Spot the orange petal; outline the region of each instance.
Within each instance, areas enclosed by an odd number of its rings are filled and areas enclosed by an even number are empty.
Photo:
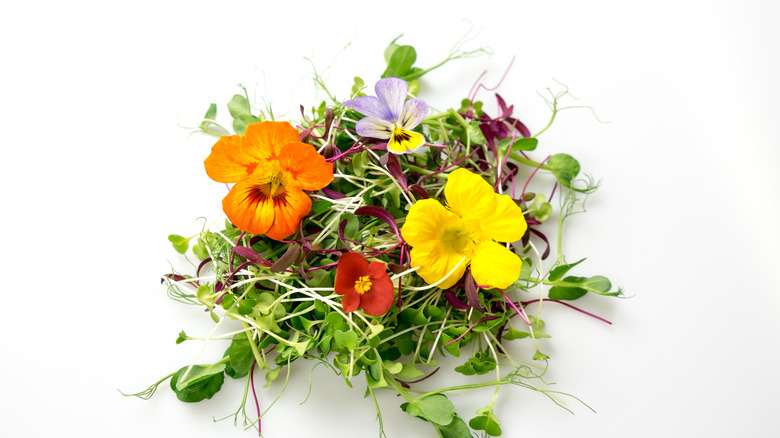
[[[288,189],[284,194],[274,199],[273,202],[274,218],[271,226],[265,234],[270,238],[277,240],[281,240],[292,235],[297,231],[302,220],[311,210],[311,201],[308,195],[302,191],[297,189]]]
[[[318,190],[327,186],[333,179],[333,165],[327,162],[323,156],[319,154],[313,146],[295,141],[297,142],[285,144],[281,150],[279,156],[280,167],[290,173],[295,181],[295,185],[300,188],[306,190]]]
[[[228,218],[235,226],[244,231],[254,234],[266,234],[273,225],[275,213],[273,200],[262,192],[257,185],[244,181],[234,185],[228,194],[223,200],[223,209]]]
[[[245,141],[243,137],[235,135],[221,137],[212,148],[210,154],[206,159],[204,163],[207,175],[214,181],[226,183],[235,183],[245,178],[252,173],[258,162],[267,159],[268,154],[263,155],[260,151],[253,151],[245,148]]]
[[[244,135],[244,147],[250,150],[256,150],[272,158],[278,157],[283,147],[290,143],[299,142],[299,133],[289,122],[283,122],[266,121],[249,125]]]

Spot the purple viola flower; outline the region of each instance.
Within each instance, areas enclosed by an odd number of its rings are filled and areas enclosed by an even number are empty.
[[[376,96],[363,96],[344,102],[345,105],[366,116],[357,122],[356,131],[360,136],[388,140],[387,147],[388,151],[397,154],[402,154],[412,152],[426,142],[422,134],[412,131],[428,114],[428,105],[420,99],[413,99],[406,101],[408,86],[407,82],[398,78],[386,78],[378,81],[375,86]]]

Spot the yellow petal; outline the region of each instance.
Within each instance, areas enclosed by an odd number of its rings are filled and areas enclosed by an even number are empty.
[[[471,269],[473,277],[477,285],[504,289],[513,284],[519,277],[522,264],[522,260],[517,255],[498,243],[491,241],[484,241],[476,246],[473,259],[471,261]]]
[[[445,251],[442,247],[441,243],[437,241],[432,241],[427,243],[415,246],[411,252],[411,267],[421,267],[415,272],[429,284],[438,283],[437,287],[444,289],[451,287],[462,277],[464,273],[469,260],[464,256],[457,253]]]
[[[506,195],[495,195],[496,201],[496,207],[493,213],[479,221],[478,223],[483,233],[491,239],[502,242],[513,242],[519,240],[525,233],[527,229],[527,224],[522,211],[513,199]]]
[[[450,173],[444,191],[447,203],[451,210],[458,214],[465,219],[478,221],[491,215],[496,210],[496,194],[492,187],[480,176],[462,168],[460,168]]]
[[[392,153],[401,154],[412,152],[425,143],[425,140],[422,134],[409,130],[396,127],[393,131],[387,146],[387,150]]]
[[[413,246],[432,241],[439,241],[443,227],[449,223],[458,219],[456,215],[449,211],[438,201],[434,199],[424,199],[418,201],[411,207],[401,230],[401,234],[406,242]]]

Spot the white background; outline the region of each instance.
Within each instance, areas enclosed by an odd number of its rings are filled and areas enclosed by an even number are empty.
[[[29,2],[4,6],[0,24],[0,83],[2,230],[2,284],[0,428],[5,436],[254,436],[229,422],[211,422],[237,409],[244,386],[231,380],[212,401],[184,405],[164,386],[149,402],[121,396],[117,390],[136,391],[191,361],[200,347],[197,343],[174,345],[179,329],[203,337],[212,326],[203,312],[168,300],[158,278],[179,260],[165,238],[170,233],[190,235],[201,229],[198,217],[219,218],[224,186],[209,181],[201,167],[214,139],[189,132],[212,101],[224,105],[243,83],[257,102],[270,101],[278,119],[299,118],[298,106],[317,103],[306,57],[325,74],[332,92],[343,98],[356,74],[371,84],[383,70],[382,51],[395,36],[418,49],[418,66],[434,65],[473,26],[466,48],[491,47],[493,55],[455,62],[424,77],[422,97],[440,109],[458,104],[484,70],[484,84],[494,86],[515,59],[499,91],[533,132],[544,126],[550,113],[537,93],[564,82],[579,100],[568,103],[593,107],[604,125],[587,110],[566,110],[540,139],[540,154],[566,152],[578,158],[584,170],[602,179],[602,188],[589,200],[589,213],[572,218],[564,245],[570,260],[588,257],[581,274],[608,276],[634,297],[623,301],[588,296],[578,304],[614,322],[611,326],[552,305],[545,308],[553,388],[579,396],[599,413],[570,402],[573,416],[531,391],[502,389],[498,412],[506,436],[652,437],[657,436],[777,436],[778,346],[778,188],[776,124],[780,114],[778,3],[769,1],[678,1],[630,2],[618,1],[411,2],[273,2]],[[298,436],[345,437],[377,436],[374,410],[359,384],[351,390],[324,368],[314,370],[314,386],[307,404],[308,363],[294,368],[293,382],[262,423],[266,438]],[[398,410],[399,399],[389,394],[381,399],[388,437],[432,437],[434,429]],[[490,401],[491,391],[453,397],[465,418]],[[266,409],[281,387],[260,390],[261,405]],[[493,97],[482,91],[485,108],[495,114]],[[204,359],[220,356],[222,347],[204,352]],[[438,383],[449,383],[442,370]]]

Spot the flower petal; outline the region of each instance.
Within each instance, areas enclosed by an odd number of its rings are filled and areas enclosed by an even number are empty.
[[[379,80],[375,86],[375,91],[378,98],[387,108],[392,118],[387,121],[396,122],[400,115],[407,96],[408,88],[407,82],[398,78],[385,78]]]
[[[311,211],[311,199],[301,189],[289,189],[283,194],[273,199],[274,217],[273,223],[265,234],[272,239],[281,240],[292,235],[297,231],[302,220]]]
[[[344,295],[355,290],[355,284],[359,277],[367,275],[369,268],[369,264],[361,254],[351,252],[343,254],[339,259],[334,283],[334,289],[337,294]]]
[[[394,299],[394,286],[387,272],[385,263],[375,261],[370,263],[369,268],[369,277],[372,283],[369,291],[361,295],[360,306],[366,313],[376,316],[384,315],[392,306]]]
[[[475,221],[479,221],[489,216],[495,211],[497,202],[494,189],[482,177],[462,168],[460,168],[450,173],[444,191],[448,206],[455,212],[465,219]]]
[[[299,133],[290,123],[286,122],[263,121],[263,122],[252,124],[248,126],[243,136],[244,140],[244,149],[252,151],[262,151],[265,157],[276,158],[284,146],[290,143],[299,142]]]
[[[425,143],[425,139],[420,133],[400,128],[395,128],[391,137],[387,144],[387,150],[392,153],[399,154],[409,153],[414,151]]]
[[[357,112],[365,116],[377,118],[384,120],[391,121],[392,119],[392,115],[386,105],[384,105],[376,96],[363,96],[344,102],[345,106],[353,109]]]
[[[251,174],[258,163],[268,158],[268,151],[258,150],[250,150],[244,147],[244,138],[237,135],[231,136],[222,136],[213,146],[210,154],[204,162],[206,172],[209,177],[216,182],[229,183],[235,183],[242,180]]]
[[[271,227],[274,221],[275,212],[273,200],[264,194],[257,185],[247,181],[241,181],[234,185],[228,194],[223,200],[223,210],[228,218],[235,226],[244,231],[254,234],[265,234]]]
[[[402,128],[410,130],[419,125],[428,113],[428,106],[423,100],[417,99],[413,99],[408,101],[404,104],[397,124]]]
[[[343,297],[341,302],[344,311],[348,313],[357,310],[360,304],[361,300],[361,296],[358,292],[353,290],[352,292],[346,293]]]
[[[521,209],[512,198],[506,195],[496,195],[496,208],[493,214],[479,221],[479,225],[485,235],[494,240],[502,242],[513,242],[519,240],[525,233],[527,229],[527,224],[525,218]]]
[[[472,274],[477,285],[504,289],[512,285],[519,277],[522,264],[520,257],[503,246],[495,242],[487,240],[482,242],[476,246],[473,259],[471,261],[471,268]]]
[[[356,122],[356,130],[358,134],[364,137],[368,137],[382,139],[389,139],[391,138],[394,125],[391,123],[382,119],[370,117],[366,117]]]
[[[434,199],[424,199],[418,201],[413,204],[408,213],[401,231],[403,239],[413,247],[428,242],[440,240],[441,232],[446,225],[458,219],[456,215],[449,211],[438,201]]]
[[[421,267],[415,272],[429,284],[433,284],[445,279],[438,284],[438,288],[445,289],[453,286],[464,274],[469,260],[466,256],[464,261],[464,256],[455,252],[445,251],[439,241],[431,241],[413,247],[411,251],[411,261],[410,265],[413,267]],[[446,275],[458,266],[453,273],[448,276]]]
[[[294,186],[306,190],[318,190],[327,186],[333,179],[333,164],[327,162],[323,156],[319,154],[313,146],[299,142],[286,144],[281,150],[279,156],[280,167],[292,176]]]

